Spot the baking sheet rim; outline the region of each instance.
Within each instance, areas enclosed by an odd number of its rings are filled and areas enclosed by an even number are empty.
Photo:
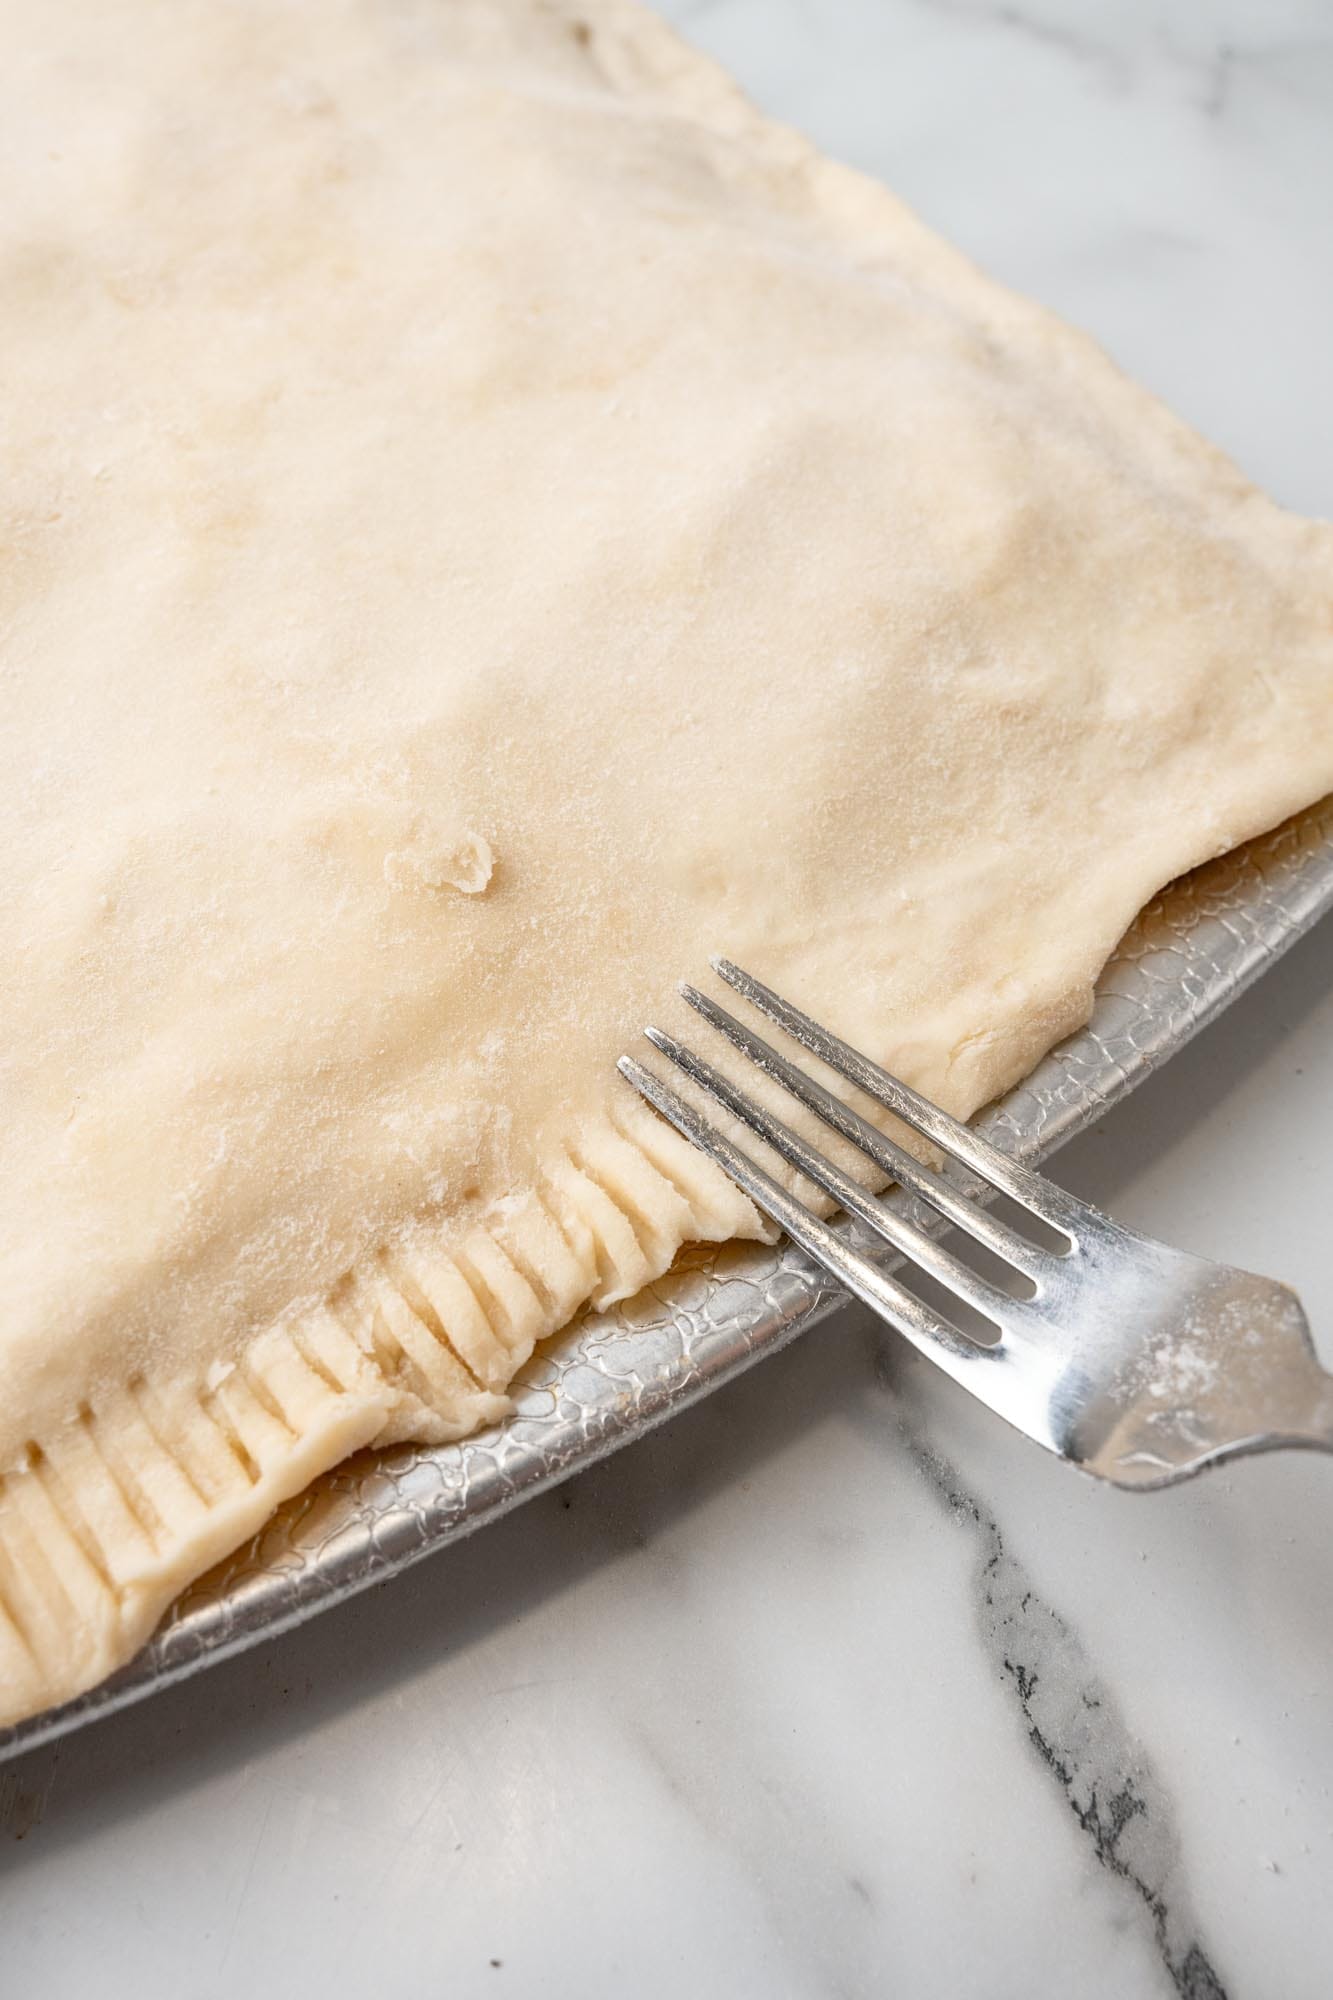
[[[557,1339],[523,1372],[515,1417],[454,1447],[404,1448],[337,1468],[287,1508],[256,1539],[188,1590],[135,1661],[79,1698],[0,1732],[0,1762],[127,1705],[294,1626],[476,1529],[637,1438],[793,1339],[842,1301],[842,1293],[786,1244],[714,1253],[714,1273],[686,1267],[611,1314],[586,1318]],[[980,1121],[996,1142],[1026,1159],[1044,1158],[1124,1097],[1237,997],[1333,903],[1333,804],[1333,797],[1166,889],[1140,917],[1101,976],[1093,1017]],[[333,1517],[321,1541],[311,1545],[311,1522],[325,1504]]]

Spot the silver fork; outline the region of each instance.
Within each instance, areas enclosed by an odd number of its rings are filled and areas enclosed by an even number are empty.
[[[875,1196],[706,1061],[655,1027],[644,1030],[651,1043],[690,1079],[834,1200],[879,1252],[870,1254],[814,1213],[657,1076],[626,1056],[618,1069],[649,1102],[732,1178],[802,1249],[979,1400],[1046,1449],[1119,1486],[1141,1489],[1165,1486],[1230,1457],[1291,1445],[1333,1450],[1333,1379],[1317,1363],[1301,1302],[1284,1284],[1191,1256],[1122,1226],[1020,1165],[725,959],[714,959],[718,976],[788,1036],[920,1134],[970,1177],[965,1187],[924,1166],[707,995],[682,984],[682,996],[731,1044],[870,1159],[884,1175],[934,1210],[933,1224],[964,1230],[1031,1291],[1023,1298],[993,1283],[899,1209]],[[891,1274],[905,1259],[998,1332],[992,1343],[972,1337]],[[1061,1249],[1035,1242],[983,1206],[1001,1194],[1064,1240]]]

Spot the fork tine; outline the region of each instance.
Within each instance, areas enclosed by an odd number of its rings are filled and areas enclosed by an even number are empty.
[[[1005,1155],[969,1127],[949,1115],[831,1033],[726,958],[716,957],[710,961],[717,974],[746,1000],[799,1043],[944,1151],[962,1162],[984,1180],[1054,1228],[1073,1236],[1082,1211],[1077,1201]]]
[[[970,1340],[935,1315],[922,1301],[846,1243],[830,1226],[815,1215],[651,1072],[629,1057],[620,1058],[617,1067],[626,1080],[703,1153],[722,1167],[765,1214],[778,1224],[804,1251],[956,1379],[976,1388],[972,1377],[977,1366],[991,1365],[1008,1351],[1001,1342],[988,1348]]]
[[[1037,1281],[1047,1255],[915,1159],[807,1073],[778,1054],[776,1050],[709,997],[683,982],[679,989],[686,1001],[746,1056],[876,1164],[885,1173],[1012,1266]]]
[[[825,1190],[844,1211],[856,1217],[966,1303],[996,1324],[999,1312],[1014,1313],[1018,1305],[905,1217],[899,1216],[785,1124],[735,1087],[721,1072],[659,1029],[648,1027],[644,1032],[653,1045],[697,1084],[771,1146],[811,1182]]]

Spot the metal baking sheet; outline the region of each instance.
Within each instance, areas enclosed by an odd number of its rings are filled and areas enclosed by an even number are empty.
[[[351,1459],[283,1509],[263,1533],[187,1591],[137,1658],[110,1680],[70,1703],[0,1733],[0,1759],[126,1704],[230,1654],[274,1635],[485,1524],[542,1489],[619,1448],[794,1338],[840,1301],[842,1293],[789,1245],[735,1246],[687,1255],[666,1279],[609,1313],[585,1317],[543,1347],[519,1378],[512,1418],[454,1447],[406,1448]],[[1101,977],[1093,1018],[980,1122],[993,1139],[1020,1158],[1037,1160],[1086,1127],[1183,1045],[1333,904],[1333,801],[1332,797],[1264,837],[1175,883],[1144,911]]]

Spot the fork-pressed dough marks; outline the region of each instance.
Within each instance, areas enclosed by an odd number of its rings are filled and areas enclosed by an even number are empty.
[[[1073,333],[982,280],[881,190],[755,116],[720,75],[629,3],[326,0],[326,5],[81,0],[12,13],[0,211],[5,728],[0,746],[5,1144],[0,1212],[0,1718],[18,1716],[92,1682],[137,1646],[173,1592],[327,1464],[367,1441],[456,1437],[504,1411],[504,1387],[542,1333],[659,1275],[681,1242],[758,1228],[732,1186],[633,1101],[612,1066],[682,973],[727,951],[958,1114],[1006,1087],[1087,1010],[1092,978],[1136,908],[1167,878],[1333,786],[1333,532],[1283,515]]]

